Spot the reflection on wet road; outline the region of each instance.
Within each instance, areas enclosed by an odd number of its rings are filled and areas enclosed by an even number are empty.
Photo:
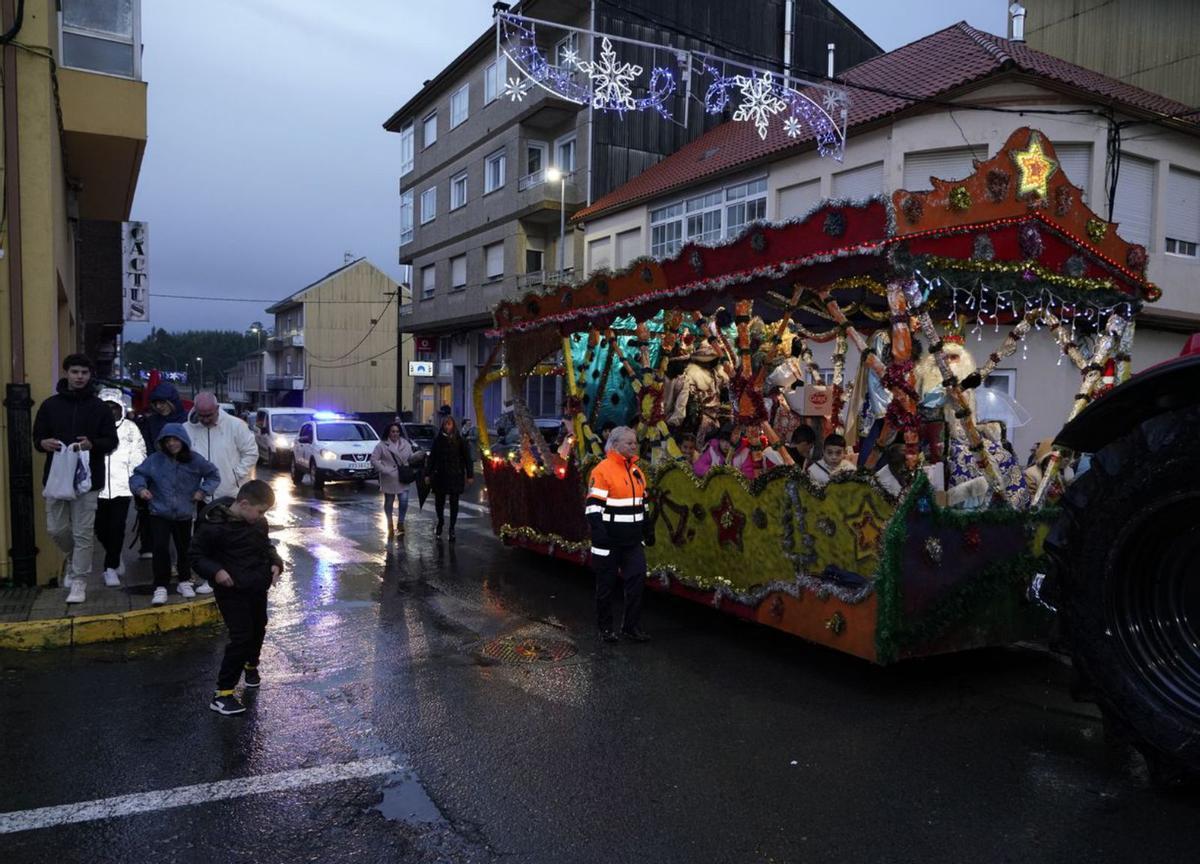
[[[1047,655],[1015,650],[977,653],[882,670],[665,598],[651,598],[645,622],[656,638],[650,645],[603,645],[593,638],[590,582],[578,569],[504,549],[493,539],[485,509],[463,508],[456,545],[434,541],[429,511],[410,506],[408,535],[390,543],[375,490],[330,486],[323,501],[278,473],[272,535],[289,569],[273,592],[261,691],[247,693],[248,714],[224,719],[206,709],[223,641],[216,627],[144,641],[32,655],[3,654],[1,741],[5,769],[0,811],[11,812],[231,781],[249,784],[297,770],[314,782],[279,791],[257,792],[0,835],[0,861],[406,861],[649,862],[1023,860],[1190,860],[1200,836],[1196,802],[1150,793],[1136,764],[1106,745],[1094,709],[1067,700],[1065,666]],[[324,766],[379,763],[398,766],[377,775],[328,780]]]

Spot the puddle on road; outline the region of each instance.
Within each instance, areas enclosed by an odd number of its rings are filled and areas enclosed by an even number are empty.
[[[427,795],[416,773],[409,768],[388,776],[383,786],[383,799],[373,807],[380,811],[385,819],[410,823],[442,823],[444,819],[434,802]]]

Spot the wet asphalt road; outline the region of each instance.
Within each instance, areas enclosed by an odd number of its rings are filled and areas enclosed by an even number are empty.
[[[242,717],[224,718],[206,710],[223,641],[216,627],[131,643],[32,654],[0,653],[0,813],[129,795],[391,757],[400,771],[83,822],[0,835],[2,862],[702,862],[928,862],[1195,861],[1200,843],[1200,798],[1152,792],[1137,758],[1106,742],[1093,707],[1069,701],[1067,668],[1053,656],[1026,650],[987,651],[882,669],[668,598],[651,595],[644,624],[656,639],[648,645],[602,645],[593,638],[590,582],[582,571],[499,546],[480,511],[464,510],[456,546],[434,542],[429,514],[410,513],[409,536],[388,548],[373,492],[331,487],[327,501],[316,501],[280,473],[273,481],[281,500],[271,519],[290,570],[272,594],[272,617],[262,664],[264,684]],[[492,655],[527,638],[568,658],[522,663]]]

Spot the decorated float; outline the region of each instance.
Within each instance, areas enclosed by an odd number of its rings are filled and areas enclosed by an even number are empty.
[[[1104,387],[1129,376],[1134,315],[1159,292],[1146,278],[1146,250],[1120,239],[1113,224],[1092,212],[1061,169],[1051,141],[1035,130],[1021,128],[967,179],[863,201],[827,201],[800,218],[777,224],[753,223],[736,239],[719,246],[686,245],[670,260],[641,259],[618,273],[602,272],[497,306],[493,333],[501,338],[475,386],[476,413],[482,417],[482,389],[507,377],[522,445],[506,458],[492,453],[485,429],[479,430],[493,530],[506,544],[585,564],[590,546],[584,506],[586,476],[602,454],[601,431],[610,424],[636,427],[651,481],[651,517],[656,542],[647,549],[650,586],[878,663],[1038,637],[1050,620],[1026,589],[1047,566],[1043,547],[1071,454],[1051,450],[1030,473],[1010,454],[1002,424],[977,422],[979,384],[1027,338],[1051,338],[1080,373],[1079,389],[1062,409],[1064,422],[1079,413]],[[846,434],[861,466],[816,483],[788,446],[786,417],[816,425],[816,438]],[[542,437],[522,398],[531,375],[564,378],[564,424],[571,430],[556,447]],[[1006,328],[1009,335],[990,356],[968,364],[956,337],[964,323]],[[715,433],[741,450],[712,467],[678,456],[677,445],[691,438],[702,450]],[[833,343],[832,380],[826,380],[813,360],[813,343]],[[845,360],[852,349],[861,359],[856,382],[847,381]]]

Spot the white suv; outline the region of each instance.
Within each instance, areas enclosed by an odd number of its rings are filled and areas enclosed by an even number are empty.
[[[370,455],[379,441],[378,435],[367,422],[318,411],[313,419],[301,425],[294,446],[291,473],[295,485],[300,485],[305,473],[310,474],[314,489],[321,490],[326,482],[360,482],[378,477],[370,462]]]

